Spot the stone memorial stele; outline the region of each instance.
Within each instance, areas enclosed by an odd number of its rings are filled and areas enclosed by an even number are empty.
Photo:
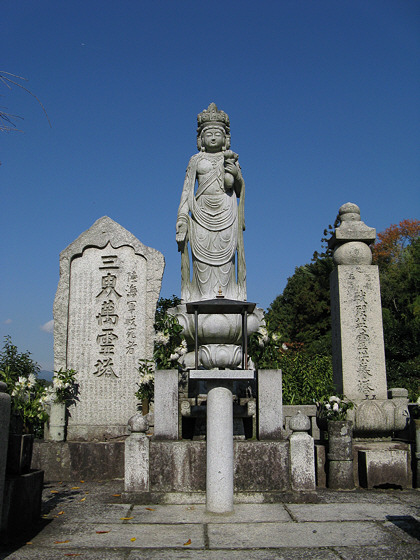
[[[359,401],[368,398],[387,399],[387,391],[381,305],[378,267],[372,264],[372,254],[369,245],[375,241],[376,230],[367,226],[360,218],[360,210],[356,204],[347,203],[339,208],[339,223],[329,244],[334,250],[333,258],[336,267],[331,276],[331,287],[334,381],[340,392],[345,394],[351,400]]]
[[[186,312],[186,303],[207,300],[221,299],[239,301],[246,301],[246,271],[243,236],[245,225],[244,213],[245,185],[237,154],[230,150],[230,124],[228,115],[212,103],[197,116],[197,143],[198,153],[191,157],[187,169],[178,212],[176,227],[176,239],[181,256],[181,296],[182,304],[172,310],[182,327],[189,351],[183,358],[181,365],[190,370],[194,362],[195,323],[194,316]],[[198,331],[199,348],[199,365],[208,369],[219,368],[236,368],[241,364],[242,358],[241,340],[242,326],[240,315],[219,313],[200,315]],[[248,333],[255,332],[261,324],[263,313],[262,309],[257,309],[248,316]]]
[[[127,421],[136,411],[137,400],[134,394],[139,377],[138,368],[140,359],[153,359],[154,337],[154,318],[164,267],[164,259],[161,253],[144,245],[133,235],[108,217],[102,217],[88,230],[83,233],[60,254],[60,277],[54,304],[54,369],[73,369],[77,372],[76,381],[79,389],[78,400],[70,406],[66,439],[87,441],[108,439],[126,434]]]
[[[378,267],[372,264],[372,254],[369,245],[375,241],[376,229],[367,226],[361,219],[359,207],[351,202],[340,206],[338,217],[339,224],[329,242],[329,247],[334,249],[333,258],[336,267],[330,276],[331,297],[333,368],[334,382],[339,392],[356,403],[357,407],[348,413],[347,418],[353,421],[355,434],[362,436],[385,436],[395,430],[405,429],[408,415],[406,389],[401,396],[397,389],[390,391],[391,399],[388,398],[379,275]]]

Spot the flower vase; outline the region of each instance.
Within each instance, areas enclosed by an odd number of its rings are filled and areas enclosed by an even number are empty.
[[[60,442],[65,440],[66,416],[66,403],[59,402],[61,403],[52,403],[51,408],[49,422],[49,435],[48,439],[52,441]]]
[[[8,474],[17,475],[25,474],[29,472],[31,465],[33,447],[34,435],[30,433],[24,433],[24,422],[20,415],[16,413],[12,413],[10,418],[9,437],[7,455],[7,462],[6,471]]]
[[[143,397],[141,405],[142,409],[142,415],[144,416],[148,414],[149,412],[149,399]]]
[[[354,489],[353,460],[353,425],[351,421],[329,420],[328,425],[328,487],[334,489],[349,490]]]

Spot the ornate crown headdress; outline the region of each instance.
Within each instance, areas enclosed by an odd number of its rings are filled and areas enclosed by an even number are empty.
[[[222,126],[227,134],[231,133],[230,132],[230,123],[228,115],[223,111],[219,111],[215,103],[213,101],[207,108],[197,115],[197,134],[200,135],[204,128],[212,125],[217,126]]]

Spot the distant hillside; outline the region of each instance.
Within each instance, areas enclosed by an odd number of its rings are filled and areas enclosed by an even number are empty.
[[[48,381],[52,381],[53,373],[54,372],[43,370],[42,369],[39,373],[38,377],[41,379],[44,379]]]

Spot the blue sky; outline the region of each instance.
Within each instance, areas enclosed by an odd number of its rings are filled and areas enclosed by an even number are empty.
[[[20,350],[30,350],[43,369],[53,369],[53,337],[44,327],[52,318],[52,307],[59,276],[59,253],[99,218],[107,214],[146,244],[161,251],[167,260],[161,295],[180,294],[180,260],[175,241],[176,215],[188,160],[196,150],[196,115],[213,101],[231,117],[232,149],[238,153],[246,185],[246,247],[248,298],[266,309],[280,292],[296,267],[310,261],[313,251],[319,248],[324,228],[334,221],[340,204],[350,201],[361,206],[362,220],[379,231],[406,218],[419,218],[420,76],[420,2],[407,0],[319,1],[302,0],[201,2],[193,1],[2,0],[1,69],[29,79],[25,84],[44,104],[52,124],[51,128],[35,99],[15,86],[10,90],[0,84],[0,105],[25,119],[16,123],[23,131],[0,135],[0,166],[2,243],[0,337],[9,334]]]

